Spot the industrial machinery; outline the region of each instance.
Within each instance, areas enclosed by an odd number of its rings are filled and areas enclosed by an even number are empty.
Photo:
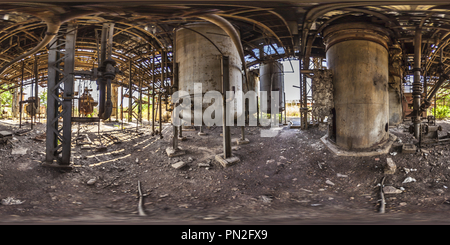
[[[35,101],[35,97],[29,97],[28,100],[29,101],[31,102],[32,100],[32,103],[27,103],[26,108],[25,106],[25,111],[27,115],[32,116],[33,116],[40,113],[40,102],[38,99],[36,103]]]
[[[86,87],[84,90],[83,94],[80,96],[79,101],[79,113],[83,115],[84,116],[92,114],[94,111],[94,107],[98,105],[98,102],[94,101],[94,99],[90,93],[89,92],[93,90]]]

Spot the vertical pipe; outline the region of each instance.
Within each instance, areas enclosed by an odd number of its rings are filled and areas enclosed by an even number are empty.
[[[147,93],[148,91],[147,98],[147,121],[150,122],[150,86],[148,86]]]
[[[21,128],[22,124],[21,125],[22,119],[22,110],[23,102],[22,104],[23,98],[23,87],[24,71],[24,61],[22,61],[21,80],[20,92],[19,109],[19,128]]]
[[[124,88],[122,84],[121,87],[121,117],[120,115],[121,119],[121,128],[123,131],[123,88]]]
[[[259,96],[257,96],[256,99],[257,113],[257,126],[259,126],[260,125],[259,120],[260,116],[259,111]]]
[[[36,123],[36,115],[38,112],[39,111],[40,113],[40,107],[38,95],[38,64],[37,60],[38,60],[36,53],[35,56],[35,64],[34,68],[35,78],[35,92],[34,90],[36,112],[34,119]]]
[[[161,58],[160,63],[161,71],[160,69],[161,75],[161,80],[159,92],[159,98],[158,96],[159,102],[159,106],[158,104],[159,110],[159,130],[160,138],[162,138],[162,99],[163,95],[162,94],[162,90],[165,86],[164,81],[165,83],[164,65],[165,53],[162,49],[161,52]]]
[[[129,95],[128,102],[129,100],[128,107],[128,122],[132,122],[132,61],[130,57],[129,72],[129,88],[128,95]]]
[[[413,95],[413,109],[416,114],[415,114],[413,118],[414,130],[414,135],[418,140],[420,136],[420,105],[421,101],[422,85],[420,81],[421,79],[420,74],[421,76],[421,53],[422,39],[421,28],[417,27],[415,31],[414,56],[414,70]]]
[[[140,69],[141,69],[140,73],[139,73],[141,76],[139,79],[139,95],[138,112],[138,119],[137,126],[139,123],[139,121],[142,125],[142,69],[142,65],[140,65]]]
[[[158,101],[159,103],[158,108],[159,106],[159,129],[160,139],[162,139],[163,138],[162,133],[162,93],[163,92],[159,91]]]
[[[223,56],[221,61],[222,61],[221,77],[222,81],[222,99],[223,103],[222,112],[223,134],[223,146],[224,154],[223,158],[226,159],[230,157],[231,157],[231,140],[230,127],[226,125],[227,118],[226,117],[227,114],[226,109],[227,111],[226,93],[229,89],[229,57],[227,56]]]
[[[152,91],[152,135],[154,135],[155,129],[155,115],[154,111],[155,101],[155,68],[154,64],[155,60],[155,51],[152,56]]]

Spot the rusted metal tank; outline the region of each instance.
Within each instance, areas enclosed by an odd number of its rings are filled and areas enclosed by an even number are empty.
[[[229,80],[230,86],[228,91],[243,91],[243,82],[242,66],[239,53],[231,39],[222,29],[214,24],[201,22],[185,25],[185,28],[181,28],[176,31],[176,60],[179,64],[179,82],[178,90],[186,91],[192,96],[191,100],[193,103],[194,90],[200,91],[199,85],[194,89],[194,83],[201,84],[201,90],[202,96],[209,91],[215,91],[222,92],[221,73],[222,66],[221,59],[221,53],[225,56],[229,56]],[[242,98],[235,97],[236,117],[241,115],[243,110],[242,106],[236,106],[242,104]],[[211,105],[203,103],[203,111]],[[192,115],[192,122],[195,122]]]
[[[388,140],[389,136],[388,128],[389,124],[389,104],[388,85],[389,71],[388,62],[389,33],[382,27],[366,23],[355,23],[334,24],[324,30],[324,39],[326,47],[326,58],[329,69],[333,71],[334,103],[333,131],[329,134],[331,139],[335,140],[336,145],[346,150],[362,150],[371,148]]]

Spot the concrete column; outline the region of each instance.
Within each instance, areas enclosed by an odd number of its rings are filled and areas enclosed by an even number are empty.
[[[365,23],[357,23],[334,24],[324,31],[328,68],[332,70],[333,76],[335,115],[333,119],[336,125],[335,138],[337,146],[347,150],[366,150],[388,140],[389,136],[388,128],[389,124],[388,65],[388,33],[381,27]]]

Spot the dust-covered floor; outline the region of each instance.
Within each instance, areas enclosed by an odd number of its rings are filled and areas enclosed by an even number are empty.
[[[450,162],[448,145],[433,146],[413,154],[404,154],[393,148],[391,153],[375,157],[335,157],[319,140],[325,133],[315,128],[303,131],[285,126],[276,131],[276,137],[261,137],[260,131],[269,129],[262,127],[246,127],[245,132],[250,144],[240,145],[233,144],[233,154],[241,159],[237,164],[224,168],[213,157],[222,152],[221,126],[203,130],[209,135],[199,136],[197,131],[182,131],[187,138],[178,144],[188,154],[170,159],[164,150],[171,146],[172,126],[168,124],[163,125],[163,139],[151,135],[151,128],[147,126],[136,128],[135,124],[125,124],[125,130],[121,130],[121,124],[112,122],[102,123],[99,137],[97,124],[73,126],[72,171],[41,167],[42,161],[45,157],[45,141],[37,141],[34,137],[45,135],[45,124],[34,125],[34,129],[24,135],[17,135],[7,144],[0,145],[0,222],[8,223],[21,222],[41,223],[62,222],[107,222],[193,224],[224,224],[239,223],[290,224],[328,223],[333,224],[358,223],[447,223],[450,216]],[[391,186],[402,193],[386,194],[386,213],[378,213],[380,205],[380,181],[386,175],[384,186]],[[413,137],[407,131],[408,125],[403,124],[389,130],[398,137],[397,143],[413,142]],[[28,123],[19,130],[17,122],[1,120],[0,130],[17,131],[30,128]],[[143,205],[146,216],[138,216],[138,180],[144,196]],[[397,168],[393,175],[383,174],[387,159],[391,157]],[[438,121],[445,133],[450,129],[449,121]],[[233,127],[232,138],[240,138],[240,127]],[[182,169],[176,169],[171,165],[180,161],[187,163]],[[101,143],[108,149],[102,152],[96,150]],[[411,182],[403,183],[410,176]]]

